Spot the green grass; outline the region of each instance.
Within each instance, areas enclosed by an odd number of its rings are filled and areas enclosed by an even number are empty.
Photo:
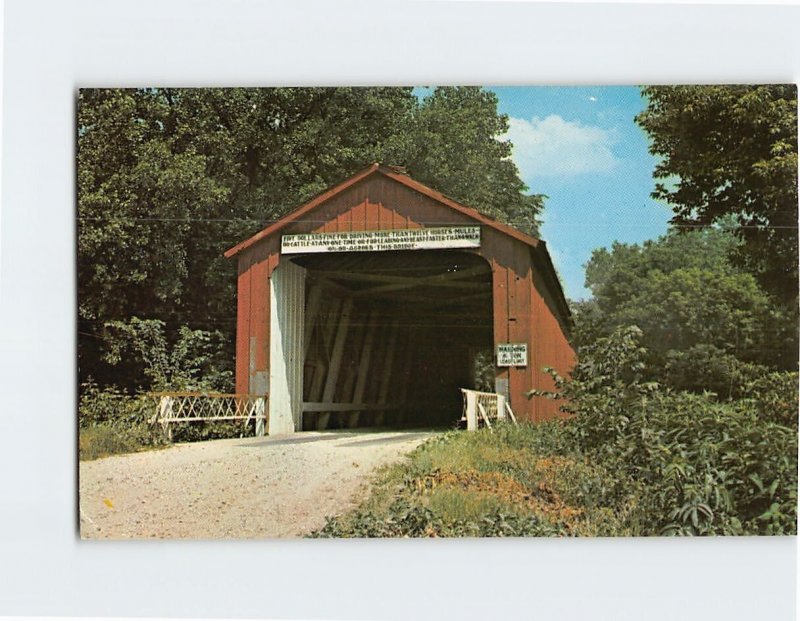
[[[566,450],[562,426],[558,423],[536,425],[502,426],[473,433],[451,432],[435,437],[412,452],[408,461],[379,471],[370,497],[358,508],[344,515],[330,518],[326,526],[311,535],[315,537],[415,537],[468,536],[593,536],[634,534],[628,518],[636,496],[621,494],[610,473],[587,463],[577,455]]]

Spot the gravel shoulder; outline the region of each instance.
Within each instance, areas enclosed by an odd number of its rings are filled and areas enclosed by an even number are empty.
[[[300,433],[288,436],[221,440],[175,445],[169,449],[108,457],[79,463],[80,534],[83,539],[198,539],[298,537],[324,526],[326,517],[341,513],[353,507],[365,497],[374,471],[380,466],[402,460],[404,455],[436,433],[428,431],[328,431]]]

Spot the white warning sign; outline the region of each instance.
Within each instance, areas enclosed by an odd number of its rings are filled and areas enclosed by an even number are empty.
[[[527,366],[527,343],[501,343],[497,345],[497,366],[504,367],[523,367]]]
[[[287,254],[334,252],[377,251],[461,248],[480,248],[480,226],[467,227],[438,227],[414,229],[402,229],[379,231],[362,231],[284,235],[281,239],[281,254]]]

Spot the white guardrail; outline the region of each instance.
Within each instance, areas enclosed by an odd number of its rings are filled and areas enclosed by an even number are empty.
[[[509,421],[517,424],[516,418],[504,395],[461,388],[464,402],[462,420],[466,420],[467,430],[472,431],[477,430],[482,424],[490,429],[492,428],[492,421]]]
[[[267,420],[266,395],[260,396],[244,394],[232,394],[197,392],[160,392],[148,394],[156,401],[155,412],[149,421],[152,424],[159,424],[171,441],[172,435],[172,424],[184,422],[203,421],[207,422],[220,421],[242,420],[245,430],[250,423],[254,422],[256,436],[262,436],[266,434]]]

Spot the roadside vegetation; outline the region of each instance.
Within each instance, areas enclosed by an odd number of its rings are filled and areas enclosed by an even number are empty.
[[[153,408],[152,401],[145,396],[132,397],[112,388],[101,390],[95,383],[90,381],[82,387],[79,405],[79,458],[84,461],[121,453],[135,452],[164,445],[161,434],[147,424],[147,417],[152,416]]]
[[[108,322],[106,328],[110,336],[105,358],[108,364],[121,364],[125,361],[136,361],[150,390],[223,391],[231,384],[231,374],[218,352],[219,334],[182,327],[173,343],[167,338],[164,323],[158,320],[144,320],[134,317],[126,322]],[[162,447],[169,445],[160,427],[147,423],[155,412],[156,400],[148,395],[144,386],[130,390],[111,385],[100,387],[90,376],[81,386],[79,401],[79,458],[83,460]],[[253,433],[252,427],[246,430],[235,422],[220,421],[211,423],[184,423],[173,428],[173,441],[188,441],[235,437]]]
[[[559,397],[565,398],[569,419],[533,425],[503,425],[473,433],[449,432],[416,449],[407,463],[383,471],[370,498],[353,512],[333,518],[313,537],[588,536],[711,535],[796,534],[797,478],[797,373],[766,374],[742,388],[740,399],[721,401],[710,393],[677,392],[643,379],[647,352],[641,345],[640,329],[619,329],[585,353],[570,381],[558,377]]]
[[[79,460],[90,460],[117,454],[137,452],[167,447],[171,444],[159,425],[150,425],[149,421],[155,412],[157,400],[144,393],[128,394],[111,387],[100,389],[92,380],[82,387],[79,405]],[[172,428],[173,442],[182,442],[241,437],[254,435],[253,424],[245,428],[237,421],[180,423]]]

